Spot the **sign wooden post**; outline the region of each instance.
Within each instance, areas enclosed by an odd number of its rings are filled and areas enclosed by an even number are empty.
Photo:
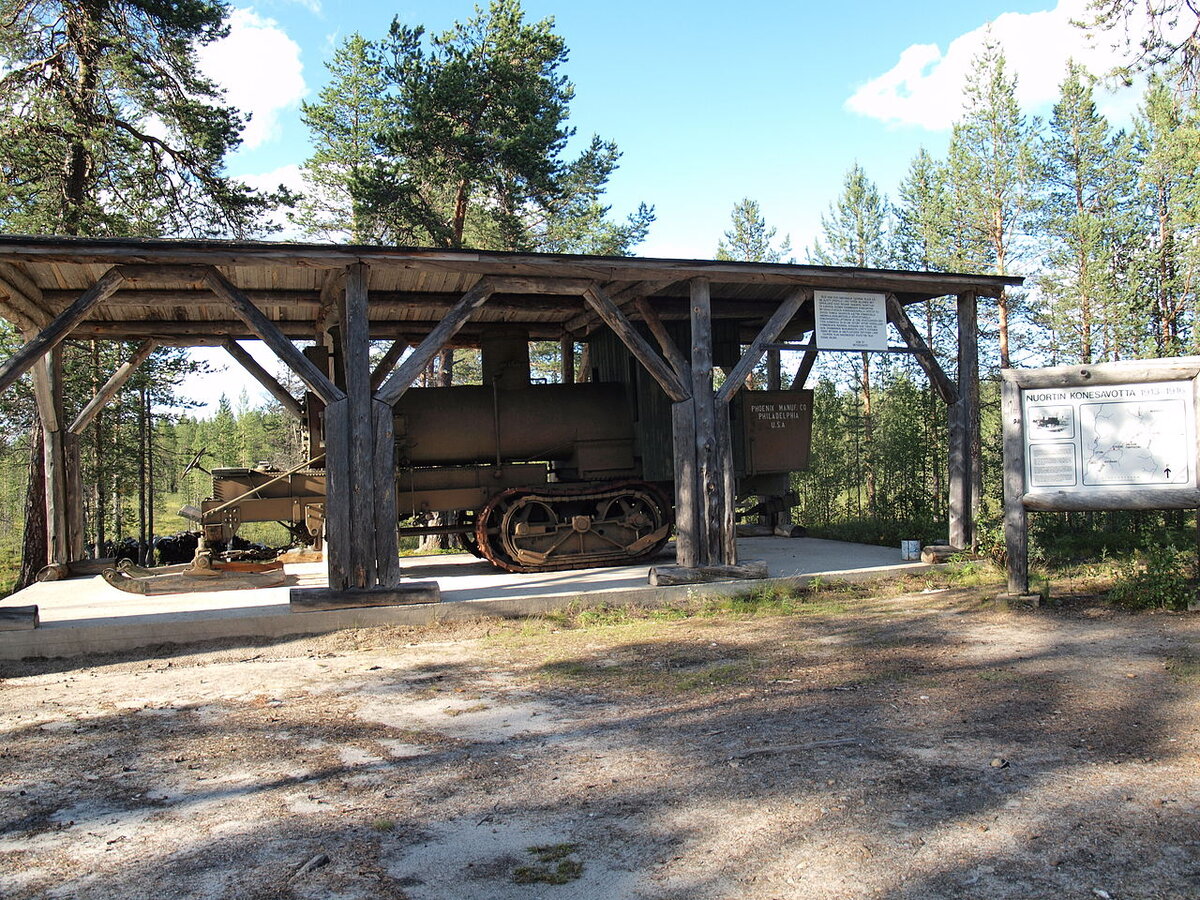
[[[1028,596],[1027,511],[1032,510],[1200,509],[1200,445],[1198,439],[1200,357],[1173,358],[1022,370],[1002,369],[1002,406],[1004,442],[1005,530],[1009,595]]]

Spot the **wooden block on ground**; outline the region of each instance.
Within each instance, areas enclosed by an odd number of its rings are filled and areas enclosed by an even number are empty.
[[[736,526],[736,532],[738,537],[757,537],[770,536],[774,533],[769,526],[756,524],[747,524],[743,523]]]
[[[435,581],[406,582],[396,587],[337,591],[326,588],[293,588],[290,593],[290,605],[293,611],[335,610],[340,609],[437,603],[441,600],[439,584]]]
[[[0,631],[10,631],[31,630],[37,627],[39,623],[38,605],[28,605],[26,606],[0,606]]]
[[[319,550],[305,549],[300,549],[296,548],[279,555],[276,561],[286,564],[297,563],[320,562],[324,561],[324,552]]]
[[[947,562],[951,557],[964,552],[960,549],[949,545],[930,545],[923,548],[921,554],[921,561],[928,564],[939,563]]]
[[[1043,602],[1043,596],[1039,593],[1015,594],[1005,593],[996,596],[995,600],[1013,608],[1040,607]]]
[[[764,560],[748,560],[733,566],[706,566],[700,567],[660,566],[652,567],[649,572],[649,585],[660,586],[705,583],[724,581],[760,579],[768,577],[768,567]]]
[[[111,557],[102,558],[74,560],[68,563],[71,576],[91,576],[100,575],[105,569],[115,567],[117,560]]]
[[[776,526],[774,532],[775,536],[790,538],[799,538],[807,536],[807,530],[803,525],[790,524]]]

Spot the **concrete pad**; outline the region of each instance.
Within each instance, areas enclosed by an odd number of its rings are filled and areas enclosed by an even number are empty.
[[[862,579],[930,568],[922,563],[901,561],[899,549],[805,538],[758,537],[738,540],[739,559],[765,559],[771,577],[762,581],[659,587],[648,586],[649,565],[673,562],[673,548],[650,564],[535,574],[506,573],[467,554],[403,558],[400,565],[405,579],[438,581],[443,602],[413,606],[352,608],[324,611],[292,611],[288,601],[290,588],[326,586],[324,563],[288,564],[284,585],[254,590],[200,592],[153,596],[128,594],[110,586],[99,576],[36,584],[5,599],[3,605],[38,605],[41,624],[32,631],[0,632],[0,659],[67,656],[117,651],[161,644],[236,638],[282,637],[380,625],[416,625],[489,616],[518,617],[576,605],[622,604],[659,605],[691,596],[726,596],[749,592],[769,584],[802,585],[814,579]]]

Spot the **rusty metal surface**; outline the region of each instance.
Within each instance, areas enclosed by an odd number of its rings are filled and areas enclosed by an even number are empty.
[[[743,391],[738,398],[743,437],[745,475],[778,473],[802,470],[808,467],[811,441],[813,392],[809,390],[794,391]]]

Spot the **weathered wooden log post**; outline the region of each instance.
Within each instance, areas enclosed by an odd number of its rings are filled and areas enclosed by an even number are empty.
[[[970,291],[959,294],[957,299],[958,341],[958,400],[949,407],[949,539],[952,546],[960,548],[972,547],[975,541],[975,520],[981,484],[979,464],[979,394],[977,296]]]

